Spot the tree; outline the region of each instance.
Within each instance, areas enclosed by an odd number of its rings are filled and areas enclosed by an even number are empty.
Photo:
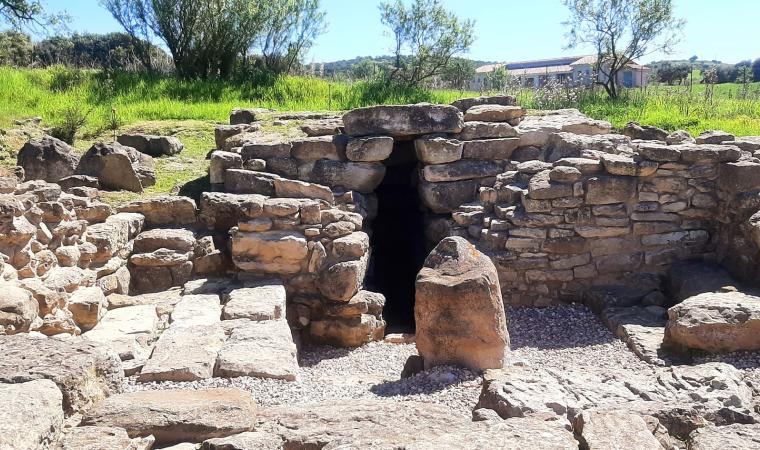
[[[134,38],[149,43],[153,36],[157,36],[165,43],[171,54],[178,74],[184,77],[191,78],[228,77],[239,55],[244,55],[253,44],[265,21],[263,10],[257,2],[246,0],[102,0],[103,4],[128,33]]]
[[[597,55],[596,70],[601,76],[596,83],[603,85],[609,97],[614,99],[618,97],[619,91],[617,76],[624,68],[636,60],[659,50],[668,54],[679,40],[679,33],[685,22],[675,17],[671,0],[563,0],[570,12],[570,17],[564,24],[569,27],[569,39],[568,48],[574,48],[580,45],[590,45],[595,48]]]
[[[461,20],[454,14],[444,9],[439,0],[413,0],[409,7],[401,0],[395,0],[394,3],[380,3],[382,23],[388,27],[394,39],[394,50],[395,62],[393,70],[389,74],[392,79],[408,86],[417,86],[422,82],[442,73],[455,55],[467,52],[474,41],[474,22],[470,20]]]
[[[279,1],[264,2],[266,8],[264,13],[266,18],[262,35],[259,40],[259,46],[264,64],[266,69],[275,72],[290,73],[295,65],[312,46],[315,39],[326,31],[325,12],[320,9],[319,0],[277,0]]]
[[[756,58],[752,64],[752,69],[753,77],[754,81],[759,82],[760,82],[760,58]]]
[[[44,11],[43,6],[40,0],[0,0],[0,23],[6,22],[12,29],[19,30],[25,28],[33,28],[37,26],[51,26],[55,27],[64,23],[69,19],[64,13],[54,14],[49,14]]]
[[[447,66],[443,70],[441,79],[451,87],[456,89],[465,90],[468,82],[474,77],[476,68],[474,62],[463,58],[453,58]]]
[[[30,36],[21,32],[12,30],[10,31],[0,32],[0,65],[5,65],[19,67],[29,66],[31,64],[34,47],[31,42]]]
[[[487,89],[493,89],[498,91],[502,91],[505,86],[509,76],[507,71],[505,67],[498,67],[486,75],[486,83]]]

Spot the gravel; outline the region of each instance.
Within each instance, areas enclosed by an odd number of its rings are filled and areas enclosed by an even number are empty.
[[[407,357],[418,354],[413,344],[395,344],[375,342],[356,349],[343,349],[321,346],[303,348],[300,353],[300,378],[294,382],[246,377],[228,379],[216,378],[192,382],[167,382],[137,383],[135,377],[127,378],[124,387],[126,391],[216,387],[235,387],[249,391],[257,402],[263,406],[272,406],[288,404],[305,404],[342,399],[373,398],[382,401],[422,401],[446,405],[456,412],[470,417],[481,390],[482,376],[466,369],[446,366],[438,367],[405,379],[399,379]],[[583,370],[597,368],[617,368],[621,370],[652,370],[647,364],[640,360],[620,341],[616,339],[590,311],[580,306],[566,305],[546,309],[524,308],[512,308],[507,311],[512,349],[511,359],[539,367]]]

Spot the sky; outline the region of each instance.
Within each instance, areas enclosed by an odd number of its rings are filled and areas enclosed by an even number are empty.
[[[445,7],[461,17],[475,20],[475,43],[466,57],[487,61],[516,61],[593,53],[593,49],[583,48],[565,50],[566,30],[562,23],[567,17],[567,11],[560,0],[441,0]],[[644,63],[661,59],[687,59],[694,55],[706,60],[720,60],[729,64],[760,57],[760,26],[756,23],[760,13],[760,3],[756,0],[674,0],[677,15],[687,21],[681,40],[672,55],[654,54],[644,58]],[[381,23],[377,0],[320,0],[327,13],[328,28],[326,34],[320,36],[305,62],[326,62],[363,56],[375,56],[391,54],[391,39],[387,36]],[[51,10],[67,10],[73,20],[68,27],[73,32],[103,33],[120,30],[120,26],[100,4],[98,0],[43,0]]]

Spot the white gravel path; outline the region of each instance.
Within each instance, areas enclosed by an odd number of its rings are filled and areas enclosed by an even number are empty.
[[[469,417],[481,391],[481,376],[468,370],[451,367],[439,367],[401,381],[400,374],[408,357],[417,353],[414,345],[377,342],[352,350],[327,347],[306,347],[300,353],[300,372],[298,381],[293,382],[245,377],[230,379],[215,378],[194,382],[172,382],[138,383],[134,377],[126,379],[125,391],[212,387],[236,387],[250,391],[257,402],[263,406],[312,403],[342,398],[372,398],[389,401],[413,400],[443,404]],[[512,345],[512,360],[525,362],[536,366],[562,369],[617,368],[624,370],[651,370],[648,365],[637,358],[623,343],[616,339],[590,311],[583,307],[569,305],[545,309],[523,308],[508,310],[510,336]]]

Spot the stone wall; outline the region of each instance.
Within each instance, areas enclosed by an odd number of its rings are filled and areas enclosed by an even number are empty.
[[[692,258],[725,261],[741,270],[757,270],[757,238],[747,226],[758,196],[747,198],[747,192],[760,187],[760,162],[738,143],[725,139],[704,139],[698,144],[680,132],[663,141],[643,140],[613,133],[610,123],[590,119],[575,110],[552,111],[529,116],[508,97],[466,99],[451,105],[382,106],[353,110],[343,117],[343,127],[310,123],[302,128],[313,136],[289,140],[245,128],[250,125],[221,126],[217,134],[222,149],[211,156],[211,183],[217,193],[206,193],[201,202],[201,218],[212,228],[230,230],[233,262],[248,277],[276,276],[284,281],[289,293],[291,324],[303,329],[306,337],[341,345],[356,345],[382,336],[381,295],[362,290],[371,258],[370,238],[377,201],[373,192],[382,181],[393,153],[412,148],[398,143],[413,141],[418,167],[417,187],[427,216],[425,233],[433,247],[443,236],[464,236],[492,258],[498,268],[504,299],[508,304],[542,306],[563,301],[582,301],[592,287],[609,285],[658,286],[671,263]],[[742,201],[748,204],[745,212],[734,205]]]

